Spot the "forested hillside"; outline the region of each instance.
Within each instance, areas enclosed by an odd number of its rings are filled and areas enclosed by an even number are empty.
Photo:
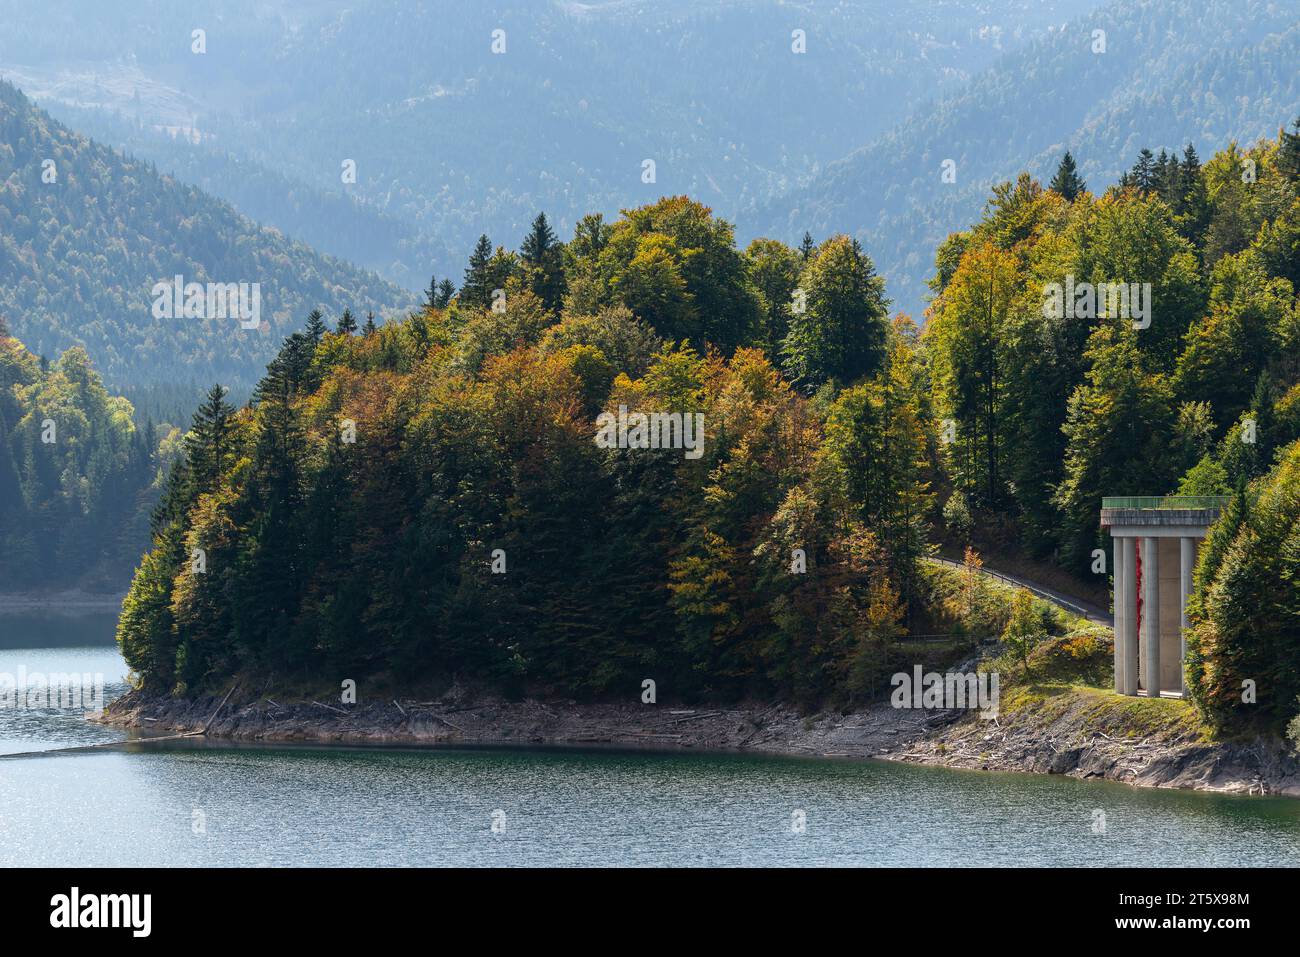
[[[1143,150],[1120,188],[1094,199],[1076,176],[1058,172],[1055,188],[1045,188],[1026,174],[996,188],[978,225],[949,237],[938,250],[934,308],[924,338],[938,415],[950,424],[950,470],[958,514],[969,514],[987,542],[1000,529],[1026,550],[1088,572],[1092,549],[1104,543],[1096,522],[1102,495],[1221,494],[1240,488],[1269,468],[1275,452],[1298,435],[1295,385],[1300,376],[1300,335],[1294,290],[1300,278],[1300,207],[1295,199],[1300,166],[1299,130],[1245,150],[1229,149],[1202,165],[1192,146],[1180,156]],[[1119,316],[1104,293],[1108,283],[1149,284],[1148,315]],[[1046,316],[1045,293],[1054,284],[1076,288],[1079,299],[1065,315]]]
[[[1294,521],[1296,440],[1300,437],[1300,199],[1300,125],[1270,141],[1220,152],[1203,164],[1191,145],[1178,154],[1142,150],[1118,187],[1095,199],[1066,161],[1046,189],[1026,174],[996,189],[979,224],[949,237],[938,250],[933,313],[924,337],[936,414],[949,436],[946,459],[952,492],[943,508],[947,533],[1057,561],[1083,575],[1096,574],[1092,549],[1109,547],[1097,520],[1104,495],[1235,495],[1234,504],[1212,535],[1199,569],[1190,687],[1210,718],[1225,727],[1278,726],[1297,711],[1300,591]],[[1244,679],[1258,683],[1258,705],[1241,705]],[[1150,291],[1140,315],[1133,307],[1135,286]],[[1124,284],[1130,302],[1122,301],[1108,284]],[[1068,311],[1055,295],[1072,288]]]
[[[451,304],[366,333],[328,332],[317,320],[287,340],[250,407],[237,411],[215,399],[202,410],[188,462],[171,475],[158,537],[139,571],[119,627],[123,651],[151,688],[200,690],[234,672],[264,666],[291,680],[386,673],[403,682],[453,670],[516,689],[539,687],[591,696],[654,674],[677,695],[731,695],[761,689],[806,700],[859,698],[878,683],[892,657],[887,644],[925,604],[919,569],[934,452],[923,417],[923,375],[906,320],[891,328],[870,259],[849,240],[837,236],[802,252],[773,244],[737,251],[728,225],[686,198],[670,198],[609,223],[591,216],[563,246],[540,216],[518,254],[481,246]],[[594,416],[620,407],[704,415],[702,456],[681,449],[601,448],[592,442]],[[753,343],[782,343],[797,389]],[[808,310],[791,316],[788,306],[797,283],[806,283]],[[504,310],[491,309],[493,287],[505,289]]]
[[[939,97],[804,184],[755,211],[751,227],[792,242],[808,228],[815,233],[847,232],[870,248],[895,300],[912,312],[928,300],[929,250],[974,218],[992,186],[1025,170],[1046,182],[1064,150],[1071,150],[1083,176],[1098,191],[1114,183],[1140,147],[1181,151],[1190,140],[1204,153],[1275,134],[1281,121],[1300,114],[1300,3],[1261,0],[1117,0],[1011,52],[960,89]]]
[[[252,669],[303,682],[378,675],[400,684],[436,674],[466,676],[513,689],[596,696],[652,677],[681,696],[720,697],[759,693],[808,702],[851,703],[869,697],[899,660],[899,638],[934,625],[986,635],[992,623],[953,612],[921,569],[934,544],[998,543],[1089,574],[1102,494],[1236,493],[1241,513],[1275,525],[1273,498],[1295,496],[1291,467],[1273,464],[1300,436],[1300,198],[1300,130],[1202,161],[1191,146],[1176,156],[1138,151],[1122,185],[1095,197],[1066,157],[1047,188],[1026,174],[995,188],[979,223],[946,239],[937,252],[932,318],[923,334],[906,315],[894,315],[869,255],[849,236],[736,246],[731,225],[685,197],[666,198],[610,221],[588,215],[564,244],[540,215],[516,252],[480,239],[459,288],[433,289],[428,307],[399,325],[328,330],[318,315],[286,340],[248,407],[234,410],[215,391],[196,420],[186,462],[171,473],[153,547],[140,567],[118,631],[128,661],[154,691],[207,689]],[[1254,652],[1270,680],[1269,705],[1249,717],[1272,727],[1294,712],[1295,689],[1277,677],[1300,650],[1293,531],[1280,552],[1243,571],[1288,614],[1257,620],[1270,636]],[[1237,674],[1243,633],[1203,633],[1196,681],[1211,718],[1233,727],[1244,720],[1211,709],[1209,681]],[[644,421],[614,444],[600,436],[650,413],[702,415],[703,447],[651,445]],[[1203,613],[1212,622],[1224,592],[1212,582],[1259,547],[1244,518],[1236,541],[1211,547],[1201,568]],[[1025,634],[1042,636],[1055,626],[1039,620]]]
[[[61,126],[35,107],[13,86],[0,82],[0,314],[6,315],[13,334],[37,355],[53,355],[80,344],[109,383],[116,386],[206,382],[218,377],[234,386],[252,383],[287,326],[317,306],[337,314],[349,306],[360,315],[373,310],[383,315],[414,305],[416,297],[344,262],[321,255],[239,215],[233,208],[158,172],[149,164],[124,157]],[[261,328],[244,329],[237,319],[156,318],[153,287],[178,275],[187,283],[259,283]]]
[[[150,539],[149,518],[171,459],[178,453],[178,434],[169,426],[137,419],[129,402],[106,391],[83,349],[74,346],[52,364],[30,353],[8,333],[0,319],[0,591],[28,588],[45,590],[81,586],[115,592],[127,586],[127,570]]]
[[[23,18],[20,0],[0,0],[0,71],[65,122],[231,203],[254,219],[415,291],[432,276],[454,275],[478,234],[517,237],[540,208],[567,234],[586,211],[607,215],[678,192],[697,197],[736,223],[740,239],[846,233],[869,247],[896,303],[919,317],[928,299],[929,250],[976,216],[990,187],[1025,170],[1045,181],[1066,148],[1096,190],[1113,184],[1139,147],[1213,150],[1275,134],[1279,118],[1300,114],[1300,4],[1293,0],[997,0],[990,1],[784,5],[777,0],[485,3],[409,7],[394,0],[366,0],[346,5],[222,0],[204,21],[161,0],[112,9],[92,0],[69,0],[45,18]],[[382,63],[387,69],[320,69],[320,64]],[[191,31],[205,29],[205,54],[192,51]],[[341,176],[347,159],[356,162],[354,183]]]
[[[422,287],[430,274],[463,257],[464,248],[453,249],[449,236],[425,233],[418,224],[344,190],[341,184],[310,184],[281,166],[245,158],[202,138],[197,143],[183,131],[158,127],[122,113],[46,100],[52,115],[70,127],[131,156],[149,161],[163,172],[233,205],[239,212],[294,239],[308,243],[312,248],[373,271],[407,290]]]

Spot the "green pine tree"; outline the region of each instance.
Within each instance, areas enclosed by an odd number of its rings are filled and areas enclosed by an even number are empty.
[[[493,288],[490,269],[493,256],[493,247],[487,235],[483,233],[478,240],[470,257],[464,280],[461,287],[459,299],[463,305],[473,308],[489,308],[491,304],[491,293]]]
[[[1279,129],[1279,147],[1277,157],[1278,168],[1287,179],[1294,184],[1300,184],[1300,116],[1293,123],[1295,133],[1288,133],[1285,128]]]
[[[320,309],[313,309],[309,315],[306,327],[306,333],[308,337],[314,345],[319,344],[328,329],[323,319],[323,315]]]
[[[1078,174],[1075,161],[1068,149],[1064,155],[1050,184],[1049,188],[1060,195],[1069,202],[1072,202],[1087,189],[1086,184]]]
[[[186,451],[189,462],[189,471],[196,493],[211,492],[218,488],[233,454],[231,442],[232,420],[236,410],[225,401],[226,389],[217,383],[209,389],[204,401],[194,414],[190,431],[186,437]]]
[[[1138,159],[1130,173],[1130,182],[1135,188],[1144,193],[1151,191],[1155,187],[1157,180],[1156,160],[1150,149],[1144,148],[1140,151]]]
[[[567,288],[563,265],[563,245],[559,243],[544,214],[539,212],[520,248],[520,258],[523,263],[528,284],[547,309],[556,312],[561,308]]]

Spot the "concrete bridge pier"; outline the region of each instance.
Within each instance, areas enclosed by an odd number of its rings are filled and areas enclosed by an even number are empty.
[[[1101,514],[1101,525],[1110,531],[1114,551],[1115,686],[1117,693],[1183,696],[1185,689],[1183,665],[1186,654],[1187,605],[1198,546],[1227,500],[1220,497],[1173,497],[1105,498]]]

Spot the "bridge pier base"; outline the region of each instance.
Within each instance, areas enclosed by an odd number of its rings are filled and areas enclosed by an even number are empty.
[[[1115,691],[1127,695],[1185,695],[1186,683],[1183,669],[1186,656],[1187,603],[1191,592],[1198,542],[1206,537],[1210,525],[1217,518],[1223,502],[1172,498],[1157,499],[1108,499],[1103,501],[1102,524],[1112,535],[1114,559],[1113,603],[1115,624]],[[1183,503],[1194,503],[1195,507],[1183,507]]]

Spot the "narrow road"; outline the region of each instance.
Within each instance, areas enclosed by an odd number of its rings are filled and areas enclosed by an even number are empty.
[[[1075,614],[1083,616],[1093,622],[1113,628],[1114,623],[1112,614],[1108,611],[1075,596],[1071,596],[1046,586],[1021,577],[1000,572],[983,565],[980,572],[1009,584],[1021,587],[1048,601],[1053,603]],[[942,558],[935,557],[927,560],[961,571],[965,569],[964,563]]]

